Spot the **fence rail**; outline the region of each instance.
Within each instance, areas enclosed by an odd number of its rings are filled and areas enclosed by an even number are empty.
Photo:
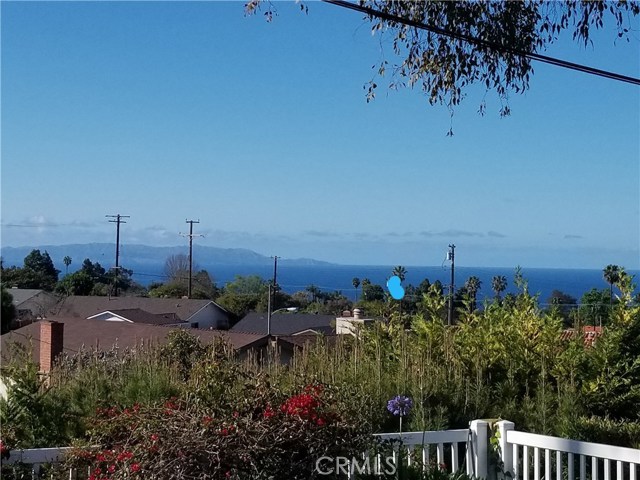
[[[511,473],[514,479],[529,480],[573,479],[586,480],[639,480],[638,471],[640,467],[640,450],[595,443],[573,440],[516,431],[512,422],[504,421],[498,423],[498,430],[500,434],[500,449],[505,471]]]
[[[464,471],[469,475],[473,475],[478,478],[487,478],[487,455],[479,452],[487,452],[488,444],[488,422],[483,420],[474,420],[468,429],[462,429],[441,431],[410,432],[399,434],[379,434],[375,436],[380,440],[400,441],[400,444],[407,454],[407,463],[410,465],[416,461],[416,451],[421,465],[426,468],[430,465],[433,458],[439,466],[446,467],[446,471],[453,472]],[[398,455],[394,451],[394,462]],[[435,455],[431,455],[432,451]]]

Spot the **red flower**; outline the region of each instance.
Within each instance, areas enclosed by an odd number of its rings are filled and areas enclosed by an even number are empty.
[[[320,406],[320,402],[314,391],[314,394],[306,393],[301,394],[288,398],[281,406],[281,411],[290,416],[296,416],[306,420],[315,420],[317,417],[317,410]]]
[[[121,452],[117,457],[117,461],[121,461],[130,459],[133,457],[133,453],[130,451],[123,451],[125,452]]]
[[[134,472],[138,472],[140,469],[140,465],[137,463],[133,463],[130,467],[131,471]]]
[[[158,441],[159,437],[158,435],[154,433],[155,434],[151,434],[150,439],[154,442]]]
[[[269,418],[275,415],[275,412],[270,405],[268,406],[267,406],[263,413],[263,417],[265,418]]]
[[[114,473],[116,469],[116,466],[117,465],[113,464],[109,466],[107,470],[110,473]]]

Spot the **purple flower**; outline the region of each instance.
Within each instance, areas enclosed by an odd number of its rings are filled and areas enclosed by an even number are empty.
[[[410,411],[413,406],[413,401],[408,397],[399,395],[388,401],[387,407],[388,411],[397,416],[404,416],[408,415]]]

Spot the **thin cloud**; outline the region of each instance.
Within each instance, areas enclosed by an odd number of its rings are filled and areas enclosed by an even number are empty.
[[[487,234],[487,236],[497,238],[506,238],[507,236],[499,232],[493,231],[488,231]]]
[[[327,231],[312,230],[308,230],[304,232],[303,233],[308,236],[325,238],[328,237],[336,237],[339,235],[335,233]]]
[[[437,234],[438,236],[449,237],[482,237],[485,235],[480,232],[466,231],[462,230],[450,229]]]

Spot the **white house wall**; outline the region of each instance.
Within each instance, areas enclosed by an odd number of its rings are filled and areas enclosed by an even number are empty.
[[[228,320],[227,315],[212,303],[210,303],[186,320],[191,324],[198,323],[198,328],[211,329],[209,328],[220,329],[228,328]]]

